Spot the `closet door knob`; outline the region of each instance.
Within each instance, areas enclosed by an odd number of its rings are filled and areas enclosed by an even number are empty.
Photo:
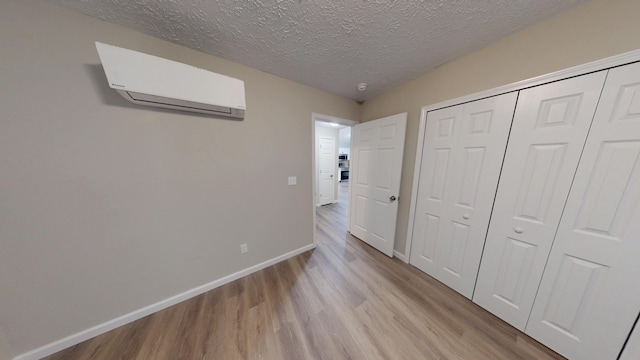
[[[514,232],[518,234],[522,234],[523,233],[523,229],[520,227],[515,227],[514,230]]]
[[[466,213],[462,215],[463,219],[469,219],[470,217],[470,215]]]

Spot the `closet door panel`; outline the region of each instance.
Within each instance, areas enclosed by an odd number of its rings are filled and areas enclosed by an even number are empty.
[[[540,286],[526,331],[527,333],[566,357],[575,358],[614,359],[618,354],[640,310],[640,261],[638,255],[640,251],[640,63],[611,70],[588,138]]]
[[[414,236],[410,258],[410,263],[429,274],[435,274],[436,264],[436,241],[439,233],[447,231],[446,197],[451,181],[451,169],[457,150],[458,134],[463,113],[462,105],[433,111],[428,113],[425,131],[425,138],[420,177],[420,186],[418,197],[416,216],[414,223]]]
[[[436,256],[438,263],[436,278],[468,298],[472,297],[498,181],[517,97],[516,92],[496,97],[465,104],[451,179],[450,191],[447,195],[448,213],[447,221],[451,229],[450,233],[444,233],[437,239]]]
[[[427,117],[427,131],[422,163],[414,235],[411,254],[411,263],[469,298],[472,296],[494,196],[516,100],[517,93],[510,93],[430,113]],[[446,149],[437,141],[429,141],[440,134],[435,124],[453,113],[457,114],[453,139]],[[439,172],[438,155],[447,151],[447,172]],[[442,190],[443,198],[436,202],[432,191],[434,187]],[[446,186],[436,186],[435,178],[445,182]]]
[[[591,74],[523,90],[520,93],[488,233],[473,300],[478,304],[522,331],[525,328],[551,246],[596,107],[607,71]]]

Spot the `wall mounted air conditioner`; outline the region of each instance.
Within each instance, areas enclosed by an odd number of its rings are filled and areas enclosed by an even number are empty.
[[[243,120],[246,106],[243,81],[170,60],[102,43],[96,42],[96,47],[110,87],[114,89],[130,102],[141,105],[153,106],[214,115]]]

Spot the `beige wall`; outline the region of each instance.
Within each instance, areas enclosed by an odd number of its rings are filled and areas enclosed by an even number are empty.
[[[18,355],[312,243],[312,112],[359,120],[361,107],[353,101],[169,43],[38,0],[6,0],[0,13],[0,166],[2,177],[0,191],[0,321],[13,351]],[[247,113],[243,122],[131,105],[108,87],[94,45],[96,40],[176,60],[246,81]],[[297,186],[287,186],[287,176],[298,176]],[[239,244],[248,243],[249,253],[240,255]]]
[[[404,254],[405,249],[412,183],[421,107],[461,96],[530,78],[640,48],[640,0],[594,0],[495,43],[471,54],[445,64],[413,80],[403,84],[364,103],[362,120],[366,121],[402,112],[408,112],[408,120],[400,196],[404,201],[400,203],[395,249]]]

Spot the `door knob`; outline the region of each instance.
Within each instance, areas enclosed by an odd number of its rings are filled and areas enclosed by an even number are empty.
[[[330,177],[333,177],[335,175],[331,174],[330,173]]]
[[[514,230],[514,232],[518,234],[522,234],[523,233],[523,229],[520,227],[515,227]]]
[[[466,213],[462,215],[463,219],[469,219],[470,217],[470,215]]]
[[[392,195],[389,199],[391,201],[389,202],[394,202],[396,199],[396,197]]]

